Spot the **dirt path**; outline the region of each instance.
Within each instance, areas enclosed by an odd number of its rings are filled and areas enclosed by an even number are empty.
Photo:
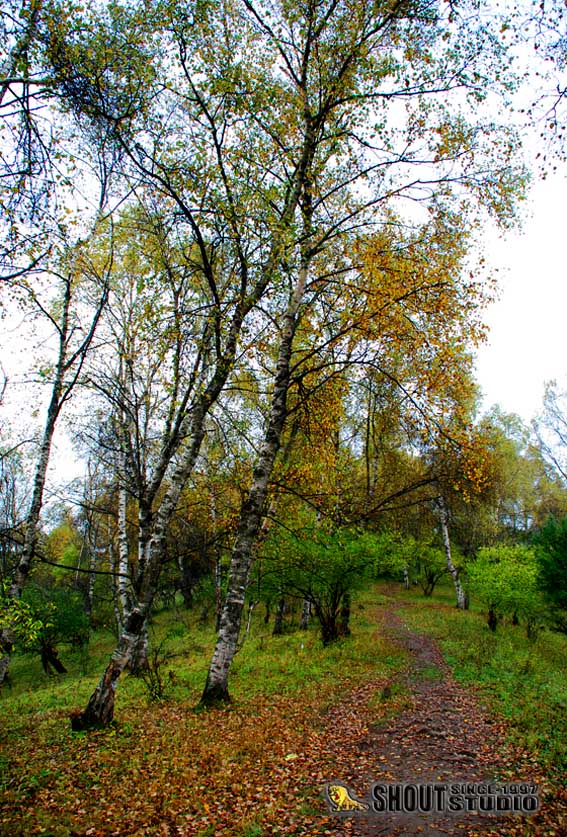
[[[383,685],[379,699],[386,701],[407,690],[407,707],[390,721],[368,726],[351,736],[348,759],[353,768],[349,775],[334,777],[353,790],[359,800],[368,797],[373,783],[447,785],[497,783],[506,762],[500,731],[495,720],[482,709],[474,695],[455,682],[435,642],[429,637],[409,629],[396,611],[396,602],[391,602],[381,610],[382,630],[411,654],[411,664],[400,683]],[[519,815],[480,814],[475,811],[433,813],[403,813],[373,812],[369,815],[357,814],[339,821],[339,815],[335,815],[337,832],[368,837],[394,835],[504,835],[523,832]],[[349,715],[356,728],[355,713],[357,703],[363,703],[366,696],[360,694],[351,699],[352,707],[341,705],[334,710],[338,728],[348,726]],[[529,783],[530,776],[515,776],[514,781]]]

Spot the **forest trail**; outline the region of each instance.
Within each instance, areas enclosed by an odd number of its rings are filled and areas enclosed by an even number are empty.
[[[353,790],[355,798],[368,801],[373,783],[398,784],[502,784],[501,775],[509,775],[511,751],[504,741],[502,724],[483,709],[474,694],[455,681],[434,640],[409,628],[398,613],[399,604],[389,597],[387,604],[379,610],[380,630],[410,654],[409,666],[398,682],[383,685],[379,700],[388,701],[401,694],[405,696],[405,706],[390,720],[355,730],[340,758],[340,767],[347,772],[332,778]],[[518,835],[528,833],[529,827],[525,819],[516,814],[480,814],[474,811],[433,813],[377,813],[333,816],[337,827],[332,833],[368,837],[396,835]],[[343,743],[349,736],[349,723],[357,727],[355,705],[365,703],[360,694],[333,708],[330,719],[331,729],[343,731]],[[517,783],[533,784],[533,776],[516,774],[513,779]]]

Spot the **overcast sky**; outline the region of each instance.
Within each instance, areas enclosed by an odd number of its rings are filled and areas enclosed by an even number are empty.
[[[499,268],[500,300],[489,308],[486,320],[491,329],[488,345],[478,352],[477,377],[485,396],[485,408],[497,402],[507,412],[515,412],[528,422],[541,408],[545,380],[555,378],[567,385],[567,166],[563,166],[563,173],[535,183],[532,188],[528,215],[522,232],[510,233],[502,238],[487,236],[486,253],[489,264]]]

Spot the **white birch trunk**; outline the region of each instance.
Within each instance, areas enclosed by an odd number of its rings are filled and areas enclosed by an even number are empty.
[[[147,622],[156,593],[164,554],[167,525],[175,509],[184,485],[195,464],[203,437],[206,412],[202,401],[203,409],[193,417],[194,434],[185,459],[174,472],[169,488],[155,517],[152,534],[147,547],[147,559],[142,569],[138,568],[135,587],[136,599],[125,618],[119,641],[103,675],[91,697],[85,710],[81,713],[74,713],[71,718],[73,729],[83,729],[95,726],[106,726],[112,721],[114,713],[114,696],[120,676],[125,668],[147,653]]]
[[[218,636],[201,701],[204,706],[229,701],[228,680],[231,664],[237,649],[246,593],[256,545],[261,529],[263,511],[268,491],[268,486],[276,456],[279,449],[286,416],[287,395],[290,381],[290,364],[297,321],[297,314],[304,292],[308,268],[302,267],[284,319],[280,343],[268,425],[263,443],[254,469],[250,491],[241,508],[240,518],[231,558],[228,588],[221,617]]]
[[[454,565],[452,558],[449,530],[449,513],[444,498],[441,496],[438,501],[440,512],[441,527],[447,566],[447,567],[453,579],[457,598],[457,608],[465,610],[465,594],[459,576],[459,571]]]
[[[113,608],[116,625],[116,632],[119,641],[121,637],[123,628],[122,614],[118,589],[119,565],[118,560],[118,556],[113,543],[110,539],[109,551],[110,563],[112,570],[112,594]]]
[[[121,485],[118,490],[118,547],[117,580],[116,586],[118,597],[119,607],[121,615],[120,622],[120,635],[121,633],[121,627],[124,623],[131,609],[132,599],[128,576],[129,566],[129,548],[127,532],[127,493],[125,488]]]
[[[84,712],[76,712],[71,715],[72,728],[77,731],[108,725],[113,720],[115,694],[118,681],[121,674],[129,664],[131,659],[147,616],[147,610],[140,608],[133,608],[124,626],[120,640]]]
[[[87,585],[86,604],[87,614],[90,621],[92,614],[94,599],[95,580],[96,580],[95,572],[98,561],[98,554],[97,537],[95,532],[95,535],[89,546],[90,551],[89,570]]]

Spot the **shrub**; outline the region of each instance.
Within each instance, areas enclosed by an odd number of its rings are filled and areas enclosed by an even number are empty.
[[[534,550],[526,546],[501,546],[480,549],[477,559],[469,565],[468,572],[470,592],[487,608],[488,625],[494,631],[499,618],[506,616],[525,621],[528,636],[533,636],[545,616],[546,608],[537,583],[538,573],[536,556]]]
[[[554,626],[563,632],[567,634],[567,517],[560,520],[550,518],[534,539],[537,558],[538,572],[538,586],[548,601],[551,607],[551,616]]]

